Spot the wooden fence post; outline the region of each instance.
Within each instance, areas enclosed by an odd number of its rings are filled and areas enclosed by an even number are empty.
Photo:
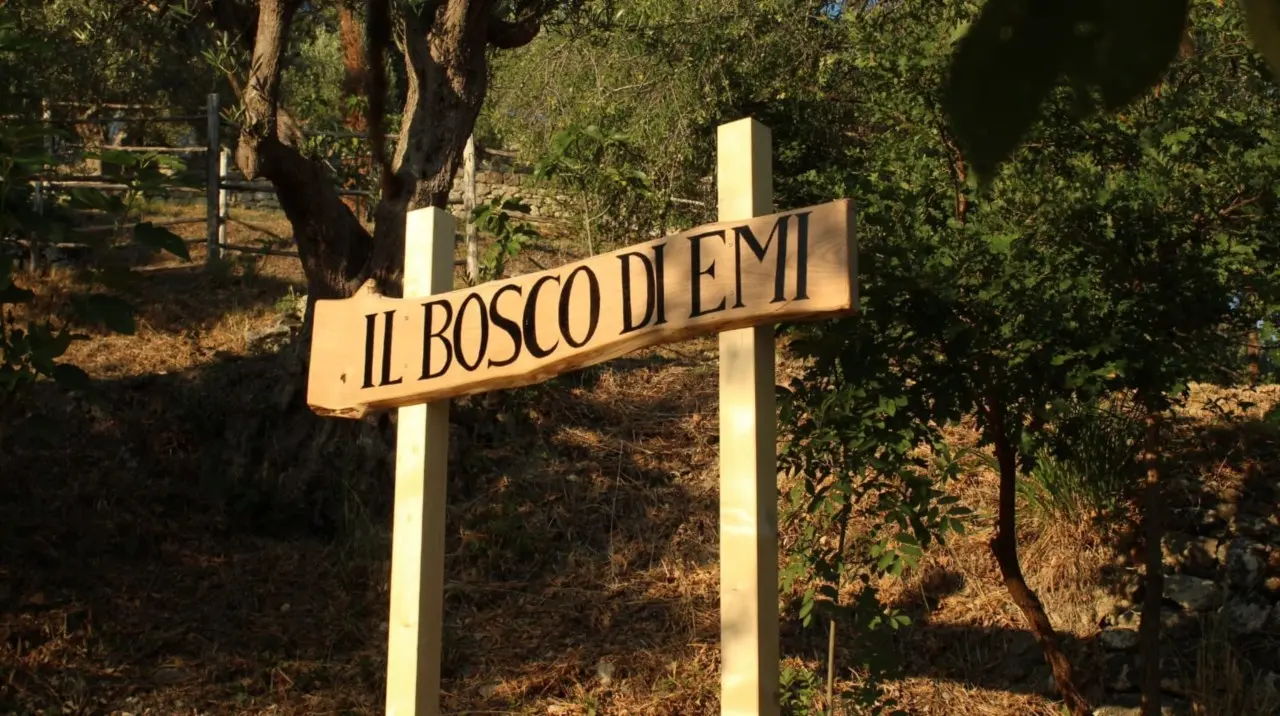
[[[217,218],[218,222],[217,239],[217,244],[219,251],[227,245],[227,231],[229,219],[229,199],[230,191],[223,184],[227,180],[230,155],[230,151],[222,148],[219,153],[218,170],[218,203]]]
[[[468,138],[464,151],[464,174],[463,201],[465,228],[466,252],[466,265],[467,277],[473,284],[478,282],[478,241],[476,227],[473,219],[472,212],[476,204],[476,167],[477,161],[474,135]]]
[[[207,96],[207,134],[206,151],[207,173],[206,200],[207,222],[207,251],[206,264],[210,265],[220,257],[220,197],[222,177],[220,134],[220,108],[219,95],[213,92]]]
[[[726,716],[776,716],[779,712],[779,639],[774,329],[771,325],[726,331],[719,334],[720,576],[721,638],[722,648],[721,713]],[[718,220],[739,220],[770,213],[773,200],[770,132],[765,126],[750,118],[719,126],[717,134],[717,170]]]
[[[386,704],[387,716],[438,716],[443,622],[446,475],[447,471],[449,404],[447,400],[398,408]],[[414,211],[407,214],[403,295],[416,297],[445,292],[453,288],[455,221],[450,213],[434,207]]]
[[[53,141],[51,113],[47,99],[41,99],[41,115],[44,151],[51,164],[41,167],[41,175],[57,163],[53,161]],[[39,254],[41,250],[41,243],[38,231],[32,234],[29,246],[29,270],[33,275],[39,270]],[[38,215],[44,215],[45,197],[44,183],[41,179],[37,179],[34,184],[34,208]]]

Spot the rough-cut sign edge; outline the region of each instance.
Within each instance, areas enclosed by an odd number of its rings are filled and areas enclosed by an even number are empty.
[[[428,389],[407,396],[370,401],[347,408],[332,409],[308,403],[309,408],[318,416],[360,419],[377,412],[444,399],[452,399],[496,390],[522,387],[548,381],[557,376],[605,362],[642,348],[655,347],[688,340],[701,335],[782,322],[799,322],[830,319],[856,315],[858,310],[857,258],[851,199],[841,199],[832,202],[739,221],[716,222],[666,236],[663,240],[752,221],[790,215],[825,206],[845,204],[848,247],[849,293],[847,306],[776,316],[798,302],[791,298],[778,305],[779,310],[733,320],[717,321],[674,328],[640,332],[626,339],[553,360],[522,374],[481,379],[465,388],[454,386],[433,391]],[[367,282],[353,296],[346,299],[324,299],[331,301],[348,301],[360,296],[380,296],[372,282]],[[564,270],[591,259],[586,259],[544,270],[548,272]],[[424,297],[403,298],[385,297],[394,300],[417,300]]]

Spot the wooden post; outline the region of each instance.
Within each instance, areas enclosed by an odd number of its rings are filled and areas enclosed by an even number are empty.
[[[465,220],[466,258],[466,269],[468,278],[473,284],[478,282],[478,241],[476,228],[473,218],[472,212],[476,204],[476,150],[474,136],[469,137],[464,150],[464,174],[463,203]]]
[[[218,209],[217,218],[218,222],[217,239],[217,244],[220,252],[222,246],[227,245],[227,228],[229,220],[229,190],[223,186],[228,176],[230,151],[222,148],[219,153],[218,172]]]
[[[387,716],[438,716],[443,619],[446,478],[448,445],[449,401],[442,401],[399,408],[398,413],[387,678],[386,711]],[[455,222],[451,214],[435,207],[413,211],[407,215],[403,295],[416,297],[449,291],[453,286]]]
[[[41,103],[42,108],[41,115],[44,149],[46,157],[52,162],[53,146],[53,139],[51,117],[48,101],[42,98]],[[34,232],[29,248],[29,270],[34,275],[39,270],[39,254],[41,250],[41,244],[39,232]],[[45,194],[43,181],[38,178],[34,184],[34,208],[38,215],[44,215]],[[41,165],[41,174],[43,175],[51,165]]]
[[[721,641],[722,645],[721,713],[726,716],[776,716],[779,712],[779,641],[774,329],[770,325],[726,331],[719,334],[720,564]],[[717,181],[719,221],[738,220],[770,213],[773,199],[770,132],[765,126],[750,118],[719,126],[717,136]]]
[[[207,96],[207,135],[206,150],[207,172],[206,200],[207,222],[207,251],[206,264],[210,265],[220,257],[219,234],[220,214],[219,210],[221,175],[220,114],[219,94],[212,93]]]

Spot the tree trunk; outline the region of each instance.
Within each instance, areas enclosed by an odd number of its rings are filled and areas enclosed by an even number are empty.
[[[367,75],[365,64],[364,27],[349,3],[341,2],[338,7],[340,34],[343,55],[344,73],[341,88],[341,94],[344,101],[348,102],[348,109],[344,121],[345,126],[353,132],[363,132],[368,128],[364,114],[351,106],[351,101],[364,96],[367,90]]]
[[[333,178],[318,164],[299,154],[290,136],[282,136],[287,115],[279,106],[280,77],[292,19],[303,0],[258,0],[256,16],[243,12],[245,5],[227,0],[212,0],[207,16],[221,27],[245,39],[250,56],[245,79],[229,78],[241,96],[244,115],[235,160],[247,179],[264,177],[275,185],[280,203],[291,223],[308,282],[310,299],[347,297],[371,279],[384,294],[399,295],[402,271],[404,220],[408,210],[429,206],[444,207],[488,87],[487,48],[513,48],[529,43],[540,29],[538,17],[550,4],[534,2],[514,3],[515,22],[497,18],[498,0],[431,0],[417,9],[395,4],[396,43],[404,58],[407,89],[398,142],[383,191],[374,212],[375,228],[371,235],[333,189]],[[340,16],[344,45],[344,88],[360,85],[369,92],[368,68],[359,57],[358,17],[345,9]]]
[[[311,316],[315,299],[349,297],[369,279],[386,295],[400,295],[405,212],[429,204],[443,207],[484,96],[487,78],[486,47],[514,47],[532,40],[539,28],[535,17],[521,14],[522,1],[515,2],[516,23],[493,19],[497,0],[428,0],[416,9],[396,2],[395,45],[405,58],[407,94],[390,176],[375,211],[377,225],[370,233],[336,192],[334,176],[299,151],[300,135],[285,108],[279,106],[279,87],[292,19],[303,0],[257,0],[256,5],[228,0],[211,0],[203,12],[222,29],[241,40],[250,60],[227,78],[243,109],[235,162],[248,179],[263,177],[273,183],[281,206],[290,222],[308,284],[308,305],[302,329],[293,346],[259,367],[262,373],[239,378],[234,385],[268,386],[260,390],[232,390],[250,403],[227,415],[227,451],[210,460],[222,471],[229,459],[247,479],[271,479],[317,496],[320,502],[347,492],[349,478],[375,494],[361,497],[364,507],[383,512],[387,473],[394,459],[391,414],[383,413],[376,420],[348,421],[319,418],[306,409],[305,386]]]
[[[323,168],[280,140],[276,132],[280,65],[292,16],[300,0],[260,0],[250,73],[243,96],[245,115],[237,152],[237,163],[248,179],[263,176],[275,185],[282,208],[291,222],[308,281],[310,299],[348,297],[365,282],[372,279],[383,293],[398,296],[402,272],[404,219],[408,210],[430,205],[444,207],[487,88],[486,32],[489,3],[458,1],[438,4],[428,32],[412,14],[399,24],[398,44],[406,60],[408,89],[397,148],[392,162],[393,180],[388,182],[375,211],[375,229],[371,236],[333,189],[332,179]]]
[[[368,90],[365,60],[364,27],[349,2],[341,2],[338,6],[340,34],[343,56],[344,71],[341,89],[341,94],[347,108],[343,121],[346,128],[353,133],[365,133],[368,128],[365,114],[358,109],[355,100],[365,96]],[[369,186],[369,178],[374,172],[375,164],[370,156],[360,156],[354,168],[357,179],[346,181],[346,187],[356,189]],[[346,196],[343,201],[358,216],[365,216],[369,199],[363,196]]]
[[[1160,638],[1164,575],[1162,550],[1164,506],[1159,476],[1158,453],[1160,430],[1160,414],[1148,404],[1145,420],[1144,450],[1142,460],[1146,468],[1141,511],[1144,530],[1146,580],[1145,595],[1139,628],[1140,651],[1142,662],[1140,679],[1142,694],[1142,716],[1161,716]]]
[[[1050,667],[1057,686],[1073,716],[1088,716],[1090,707],[1076,685],[1072,665],[1060,646],[1059,639],[1039,599],[1026,583],[1017,554],[1016,519],[1016,490],[1017,470],[1015,449],[1008,432],[1005,408],[1000,399],[989,397],[985,400],[989,435],[993,443],[1000,473],[998,521],[996,534],[991,543],[991,549],[1000,569],[1006,588],[1014,602],[1022,612]]]
[[[1258,330],[1255,328],[1248,332],[1247,354],[1249,381],[1250,387],[1256,387],[1260,380],[1260,360],[1261,352],[1260,335]]]

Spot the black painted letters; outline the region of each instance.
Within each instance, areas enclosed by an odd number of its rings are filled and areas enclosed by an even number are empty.
[[[529,353],[536,358],[541,358],[545,357],[555,350],[559,345],[558,341],[548,348],[543,348],[537,343],[536,307],[538,294],[545,283],[553,281],[559,285],[560,281],[559,276],[544,276],[536,281],[531,288],[525,307],[523,318],[523,323],[525,346]]]
[[[385,322],[383,338],[383,343],[380,386],[395,385],[402,382],[402,376],[394,379],[390,378],[392,354],[394,310],[384,311]],[[365,361],[362,388],[369,388],[374,387],[373,378],[373,358],[377,313],[366,315]]]
[[[488,311],[481,297],[475,293],[470,293],[459,306],[453,333],[454,339],[453,344],[455,354],[460,365],[469,372],[474,371],[482,362],[487,350],[490,327]],[[474,362],[468,362],[466,358],[463,343],[463,319],[468,307],[474,301],[480,313],[480,329],[479,346]]]
[[[421,381],[440,378],[457,366],[469,373],[512,366],[527,354],[537,361],[558,352],[587,348],[604,324],[606,331],[624,335],[666,324],[665,250],[668,242],[641,246],[616,254],[620,273],[615,280],[600,280],[596,270],[608,271],[604,262],[578,266],[565,273],[542,275],[526,287],[522,283],[490,284],[422,303]],[[676,296],[689,296],[690,319],[744,306],[748,295],[768,294],[768,270],[773,272],[771,304],[807,298],[810,211],[778,216],[764,242],[759,241],[750,221],[686,236],[689,242],[688,271],[676,271],[682,285],[675,288]],[[402,384],[404,376],[393,376],[393,336],[396,310],[365,314],[363,389]],[[730,239],[732,245],[734,303],[728,304],[729,277],[724,275]],[[544,310],[540,314],[538,301],[545,288],[554,291],[555,297],[546,297]],[[794,286],[790,286],[788,259],[795,264]],[[718,239],[721,244],[707,251],[706,239]],[[496,333],[495,343],[509,342],[511,348],[489,346]],[[601,316],[604,307],[621,315]],[[752,263],[744,280],[744,260]]]
[[[622,317],[623,327],[620,334],[625,334],[646,326],[652,318],[656,305],[655,276],[654,261],[640,252],[628,252],[618,256],[621,264],[621,283]],[[632,308],[631,273],[629,262],[633,258],[638,259],[644,271],[645,277],[645,310],[643,318],[637,323],[634,319]]]
[[[723,298],[715,308],[703,310],[701,306],[701,275],[715,277],[715,264],[714,260],[705,270],[700,267],[701,261],[700,241],[704,238],[714,236],[720,238],[723,244],[725,240],[725,231],[722,229],[689,237],[691,262],[691,309],[690,318],[693,318],[724,310],[727,301]]]
[[[424,310],[424,328],[422,358],[422,373],[420,379],[424,380],[437,377],[444,374],[449,368],[453,359],[453,347],[445,334],[453,319],[453,308],[446,300],[437,300],[423,304]],[[443,346],[445,358],[440,368],[434,372],[430,371],[432,351],[432,339],[438,339]],[[438,330],[433,331],[434,306],[444,307],[444,319]]]
[[[513,344],[512,354],[507,358],[499,361],[489,358],[488,367],[502,367],[517,361],[522,349],[522,338],[519,324],[499,312],[498,304],[503,294],[509,291],[513,291],[518,295],[522,295],[522,286],[509,284],[502,287],[496,291],[490,302],[489,312],[494,324],[506,332],[511,339]]]
[[[600,311],[600,290],[599,283],[593,271],[588,266],[581,266],[570,273],[564,284],[559,301],[559,324],[561,335],[568,344],[575,348],[581,347],[590,341],[598,326]],[[570,315],[570,303],[574,282],[580,272],[585,272],[589,283],[588,327],[586,335],[581,341],[576,341],[571,334]]]

